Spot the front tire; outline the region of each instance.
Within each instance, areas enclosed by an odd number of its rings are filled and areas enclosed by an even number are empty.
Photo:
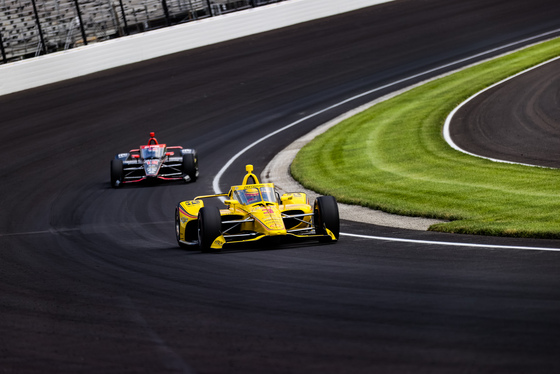
[[[120,159],[112,159],[111,162],[111,185],[114,189],[115,188],[119,187],[123,180],[123,161]]]
[[[199,210],[198,219],[198,234],[199,246],[202,252],[209,252],[213,250],[211,246],[215,239],[221,235],[221,217],[219,209],[216,207],[204,207]]]
[[[189,153],[183,154],[182,166],[183,170],[183,174],[189,176],[191,182],[195,182],[199,174],[198,169],[198,159],[197,152],[193,150],[193,152]]]
[[[326,241],[332,240],[328,235],[325,229],[327,229],[333,233],[335,237],[334,241],[338,241],[340,230],[339,212],[336,200],[333,196],[321,196],[316,199],[314,207],[314,223],[317,234],[328,236],[323,240]]]

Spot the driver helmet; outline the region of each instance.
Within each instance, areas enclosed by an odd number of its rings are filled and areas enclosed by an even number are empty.
[[[247,204],[252,204],[252,203],[260,201],[260,197],[258,189],[254,188],[250,188],[245,191],[246,198],[247,202]]]

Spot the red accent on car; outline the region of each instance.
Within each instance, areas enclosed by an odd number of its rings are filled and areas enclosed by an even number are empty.
[[[155,139],[155,134],[154,132],[150,132],[150,138],[148,142],[148,145],[151,145],[152,143],[156,145],[159,144],[156,138]]]

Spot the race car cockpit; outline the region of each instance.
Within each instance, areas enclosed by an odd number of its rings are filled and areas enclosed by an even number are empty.
[[[146,160],[147,159],[161,159],[165,154],[165,147],[164,147],[157,145],[152,145],[150,146],[142,147],[140,150],[141,158]]]
[[[235,197],[241,204],[245,205],[249,205],[257,203],[277,203],[276,196],[273,188],[269,187],[254,187],[256,188],[251,188],[236,190],[234,192]]]

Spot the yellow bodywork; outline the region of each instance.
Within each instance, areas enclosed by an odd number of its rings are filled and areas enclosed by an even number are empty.
[[[176,224],[178,241],[187,244],[197,244],[198,213],[204,205],[203,199],[222,197],[227,208],[219,210],[222,222],[222,233],[211,244],[211,249],[220,249],[227,243],[251,242],[267,237],[283,236],[306,237],[313,236],[322,238],[326,235],[315,235],[313,224],[313,208],[309,203],[305,193],[288,193],[279,197],[275,191],[273,183],[260,183],[257,177],[252,172],[252,165],[246,165],[247,172],[241,185],[233,186],[227,194],[198,196],[191,200],[180,202],[177,208]],[[333,241],[338,240],[330,231],[326,231]]]

